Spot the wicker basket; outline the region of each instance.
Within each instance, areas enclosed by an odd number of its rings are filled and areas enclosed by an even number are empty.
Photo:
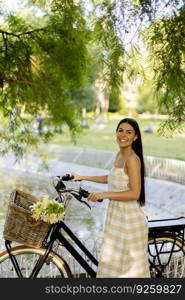
[[[52,225],[43,221],[37,221],[32,218],[30,209],[30,205],[34,204],[37,200],[37,198],[29,194],[19,190],[16,190],[12,192],[5,221],[3,236],[5,240],[15,241],[15,242],[19,243],[36,248],[41,247],[43,241],[47,233],[51,226]]]

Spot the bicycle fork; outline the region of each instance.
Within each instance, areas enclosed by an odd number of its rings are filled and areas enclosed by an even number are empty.
[[[16,257],[11,253],[11,245],[12,241],[6,240],[5,243],[6,248],[8,253],[13,266],[18,277],[19,278],[23,278],[23,276],[18,264]]]
[[[48,248],[45,249],[45,251],[44,255],[40,256],[35,265],[29,277],[30,278],[36,278],[40,270],[47,259],[48,256],[50,252],[53,245],[53,243],[54,242],[50,243]],[[20,268],[16,258],[11,252],[11,245],[12,241],[6,240],[5,243],[6,248],[13,266],[16,273],[18,277],[19,278],[23,278],[23,276]]]

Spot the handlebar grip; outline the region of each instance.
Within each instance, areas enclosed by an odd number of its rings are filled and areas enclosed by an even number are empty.
[[[75,177],[70,175],[71,174],[67,174],[61,177],[63,178],[60,178],[64,181],[69,181],[73,179]]]
[[[80,192],[83,197],[86,198],[88,197],[90,193],[87,191],[81,188],[80,187]]]
[[[90,193],[87,191],[81,188],[80,191],[83,197],[87,198],[88,197]],[[101,199],[96,202],[101,202],[104,200],[102,199]]]

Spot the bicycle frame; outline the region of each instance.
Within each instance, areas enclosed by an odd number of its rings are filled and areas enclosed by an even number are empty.
[[[172,250],[175,252],[181,251],[183,248],[185,241],[185,221],[184,224],[165,225],[157,226],[149,226],[149,237],[154,239],[155,242],[156,240],[157,239],[155,238],[160,237],[165,235],[173,238],[174,240],[175,241],[178,239],[182,240],[181,241],[181,248],[178,250]],[[185,218],[184,217],[180,217],[178,218],[165,219],[157,220],[152,220],[148,222],[150,223],[161,222],[172,221],[176,221],[181,219],[185,220]],[[166,251],[162,253],[168,253],[171,251]],[[174,245],[175,243],[174,241]],[[156,242],[155,243],[156,245]]]
[[[96,277],[96,273],[90,265],[92,262],[97,268],[98,264],[98,261],[86,247],[82,243],[77,237],[63,221],[61,221],[53,226],[48,235],[43,243],[44,249],[46,250],[44,255],[40,257],[36,263],[30,276],[30,278],[36,278],[45,261],[46,261],[49,254],[52,250],[52,246],[57,239],[75,259],[93,279]],[[185,224],[179,224],[181,225],[157,226],[153,226],[149,227],[149,238],[153,238],[154,242],[153,244],[156,250],[155,261],[156,257],[159,263],[159,267],[156,266],[154,261],[149,260],[150,266],[155,269],[157,273],[157,277],[162,277],[162,273],[164,268],[170,261],[173,252],[179,251],[183,248],[184,244],[184,238]],[[163,251],[163,243],[159,249],[157,243],[157,237],[163,237],[166,236],[172,237],[174,241],[171,251]],[[11,253],[11,242],[6,240],[5,244],[11,260],[17,274],[19,278],[23,277],[20,269],[15,257]],[[87,257],[90,261],[89,263],[85,260],[60,231],[63,230],[70,238],[81,250]],[[160,259],[161,252],[163,254],[170,253],[169,258],[166,264],[164,266]],[[181,240],[182,247],[177,250],[174,250],[175,243],[176,239]],[[148,222],[153,223],[159,221],[165,222],[171,220],[178,220],[182,218],[177,218],[175,219],[153,220]],[[149,252],[151,255],[150,250],[149,248]]]
[[[149,265],[157,271],[158,277],[162,277],[162,273],[165,266],[169,263],[173,253],[181,250],[184,246],[184,241],[185,221],[184,224],[165,225],[165,222],[166,221],[176,221],[180,219],[185,219],[183,216],[179,218],[157,220],[153,220],[149,221],[149,232],[148,237],[153,239],[156,252],[155,256],[153,256],[153,261],[149,258]],[[91,267],[90,263],[98,267],[98,261],[93,255],[83,244],[77,237],[63,221],[62,221],[52,226],[45,239],[43,243],[43,249],[45,249],[45,254],[39,258],[35,265],[31,274],[29,278],[35,278],[38,274],[43,265],[52,249],[54,243],[57,239],[75,259],[93,279],[96,277],[96,273],[92,267]],[[88,197],[89,193],[81,188],[79,191],[71,190],[67,190],[62,180],[68,181],[73,178],[68,174],[61,178],[58,176],[59,180],[55,188],[58,193],[59,197],[54,200],[62,202],[61,194],[64,193],[69,192],[79,201],[86,204],[89,208],[89,204],[82,200],[83,197],[86,198]],[[11,242],[6,240],[5,245],[8,253],[15,270],[18,277],[23,277],[17,261],[14,255],[11,254]],[[163,243],[159,249],[158,247],[157,238],[170,236],[173,240],[173,245],[171,251],[163,251]],[[80,249],[86,256],[90,261],[89,264],[82,256],[60,231],[63,230],[67,235]],[[164,266],[160,258],[160,254],[166,254],[170,252],[170,255],[167,263]],[[174,249],[177,238],[181,243],[181,247],[177,250]],[[159,221],[164,222],[163,225],[156,225],[152,226],[152,222],[154,224]],[[155,261],[156,257],[159,263],[159,267],[155,265]],[[149,253],[152,258],[152,255],[149,248],[148,249]]]
[[[153,262],[150,258],[149,261],[150,265],[157,271],[158,277],[162,277],[162,273],[165,267],[170,263],[172,257],[172,253],[179,252],[183,249],[185,241],[185,222],[184,224],[164,225],[149,226],[149,238],[153,238],[154,243],[153,244],[155,248],[155,255],[152,254],[150,250],[150,246],[148,246],[148,251],[150,255],[153,259]],[[173,242],[171,249],[167,251],[165,250],[164,252],[163,248],[165,241],[162,242],[159,248],[158,240],[156,239],[164,237],[168,237],[170,238],[174,241]],[[184,217],[181,217],[177,218],[166,219],[156,220],[152,220],[148,222],[150,223],[162,222],[171,221],[176,221],[181,219],[185,219]],[[168,258],[165,264],[161,262],[160,254],[169,254]],[[176,242],[177,240],[181,243],[181,247],[177,249],[175,249]],[[156,259],[159,263],[159,267],[156,266],[155,261]]]
[[[39,258],[34,267],[32,272],[30,276],[30,278],[35,278],[39,272],[47,258],[50,252],[55,241],[58,240],[66,249],[77,261],[93,279],[94,278],[96,277],[96,273],[89,263],[93,263],[96,266],[98,266],[98,261],[82,243],[63,221],[59,223],[55,224],[51,230],[52,230],[52,232],[50,238],[48,242],[44,241],[43,244],[45,244],[44,248],[46,249],[45,254]],[[5,245],[15,270],[18,277],[21,278],[23,277],[20,269],[16,259],[11,253],[11,242],[6,240]],[[91,261],[88,263],[71,244],[64,236],[64,235],[60,233],[60,229],[64,230],[65,233],[69,236],[88,258]]]
[[[56,237],[61,243],[73,256],[78,262],[85,270],[91,277],[96,277],[96,273],[93,269],[79,253],[68,241],[59,231]],[[77,237],[69,228],[64,222],[62,222],[59,224],[59,228],[63,229],[68,235],[82,251],[95,266],[98,266],[98,262],[97,260],[82,243]]]

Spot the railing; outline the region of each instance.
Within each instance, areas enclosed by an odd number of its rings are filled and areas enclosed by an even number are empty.
[[[149,156],[146,156],[145,158],[146,170],[147,176],[150,177],[162,179],[182,184],[185,184],[185,162],[171,159],[161,158]]]

